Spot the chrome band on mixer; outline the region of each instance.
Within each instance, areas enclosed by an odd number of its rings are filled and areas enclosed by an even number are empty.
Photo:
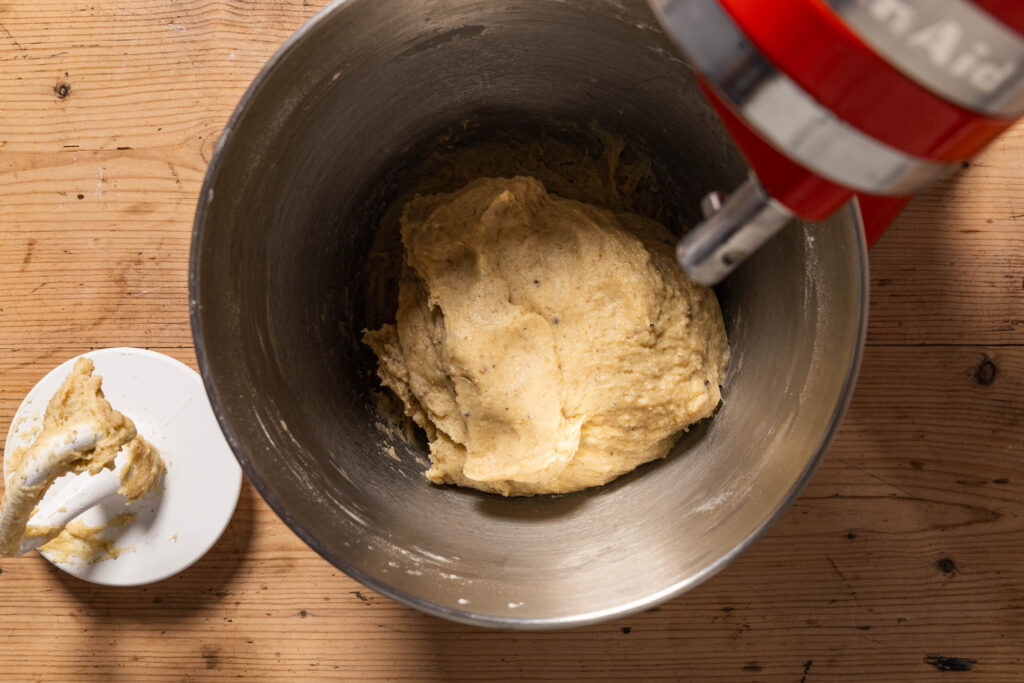
[[[823,177],[858,191],[874,194],[897,196],[908,194],[952,171],[958,165],[932,161],[906,153],[888,145],[844,122],[778,69],[747,39],[727,12],[714,0],[658,0],[654,4],[687,56],[734,109],[762,136],[793,159]]]
[[[964,0],[826,0],[828,4],[859,37],[896,69],[926,89],[960,106],[984,115],[996,117],[1014,117],[1024,114],[1024,38],[983,10]]]

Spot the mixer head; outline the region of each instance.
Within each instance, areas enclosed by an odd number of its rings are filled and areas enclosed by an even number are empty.
[[[753,175],[729,196],[708,196],[702,205],[706,219],[683,238],[676,249],[679,262],[698,283],[716,284],[794,217],[820,221],[854,198],[859,202],[869,244],[876,240],[917,190],[953,171],[1024,114],[1024,2],[1013,0],[649,0],[661,22],[699,73],[702,87],[749,161]]]

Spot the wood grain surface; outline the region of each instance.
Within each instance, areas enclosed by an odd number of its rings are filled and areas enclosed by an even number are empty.
[[[831,680],[1021,680],[1024,675],[1024,197],[1024,126],[1018,126],[961,173],[918,198],[872,252],[871,326],[861,379],[840,436],[806,492],[769,534],[718,577],[657,609],[602,625],[561,632],[507,633],[451,624],[397,605],[341,574],[293,536],[246,483],[230,529],[204,560],[171,580],[135,589],[107,589],[70,578],[35,555],[0,561],[0,681],[26,680],[375,679],[640,678],[813,682]],[[280,43],[320,7],[300,0],[9,0],[0,3],[0,434],[30,387],[56,364],[87,349],[119,345],[146,346],[195,365],[187,314],[186,274],[192,214],[205,166],[221,128],[247,84]]]

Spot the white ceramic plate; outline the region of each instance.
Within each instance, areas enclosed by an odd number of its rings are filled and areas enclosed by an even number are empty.
[[[107,585],[129,586],[155,582],[179,573],[202,557],[218,540],[232,517],[240,493],[241,471],[216,421],[200,376],[189,367],[163,354],[136,348],[110,348],[82,354],[94,361],[95,373],[103,377],[102,390],[113,407],[133,420],[139,433],[158,448],[167,466],[162,488],[132,503],[126,510],[137,515],[135,521],[122,527],[110,527],[103,533],[121,552],[115,557],[91,563],[76,561],[64,562],[39,550],[55,566],[86,581]],[[51,371],[28,394],[13,419],[4,453],[33,440],[49,399],[72,370],[76,356]],[[84,512],[78,519],[90,526],[103,526],[126,511],[125,498],[113,497]],[[88,473],[61,476],[48,491],[40,507],[66,486],[79,486]]]

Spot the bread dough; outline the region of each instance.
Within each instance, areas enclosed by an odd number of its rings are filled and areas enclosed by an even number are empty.
[[[91,564],[115,558],[124,552],[134,550],[134,546],[120,547],[115,545],[116,539],[109,538],[104,534],[108,529],[125,526],[135,521],[136,517],[135,513],[122,513],[106,524],[96,527],[87,525],[79,519],[73,520],[62,530],[60,534],[40,547],[50,561],[61,563],[73,563],[77,561],[86,564]]]
[[[101,390],[102,378],[92,375],[94,362],[84,357],[77,360],[71,372],[48,403],[43,419],[43,428],[31,445],[15,450],[7,456],[11,460],[3,498],[0,502],[0,555],[16,555],[29,518],[50,485],[59,477],[69,472],[96,472],[111,467],[119,449],[136,436],[136,429],[131,420],[112,408]]]
[[[674,262],[673,238],[663,226],[640,215],[612,211],[548,194],[541,181],[528,177],[478,179],[455,193],[417,197],[405,207],[401,223],[406,265],[400,283],[396,323],[365,334],[364,340],[379,357],[378,377],[401,398],[407,414],[427,432],[432,464],[426,475],[430,480],[513,496],[569,492],[609,482],[641,464],[665,456],[682,430],[711,414],[720,400],[720,385],[729,356],[721,311],[712,291],[692,283]]]
[[[124,449],[127,462],[123,467],[120,474],[121,486],[117,492],[126,497],[130,501],[136,500],[146,495],[155,489],[161,480],[166,468],[157,448],[138,434]]]

